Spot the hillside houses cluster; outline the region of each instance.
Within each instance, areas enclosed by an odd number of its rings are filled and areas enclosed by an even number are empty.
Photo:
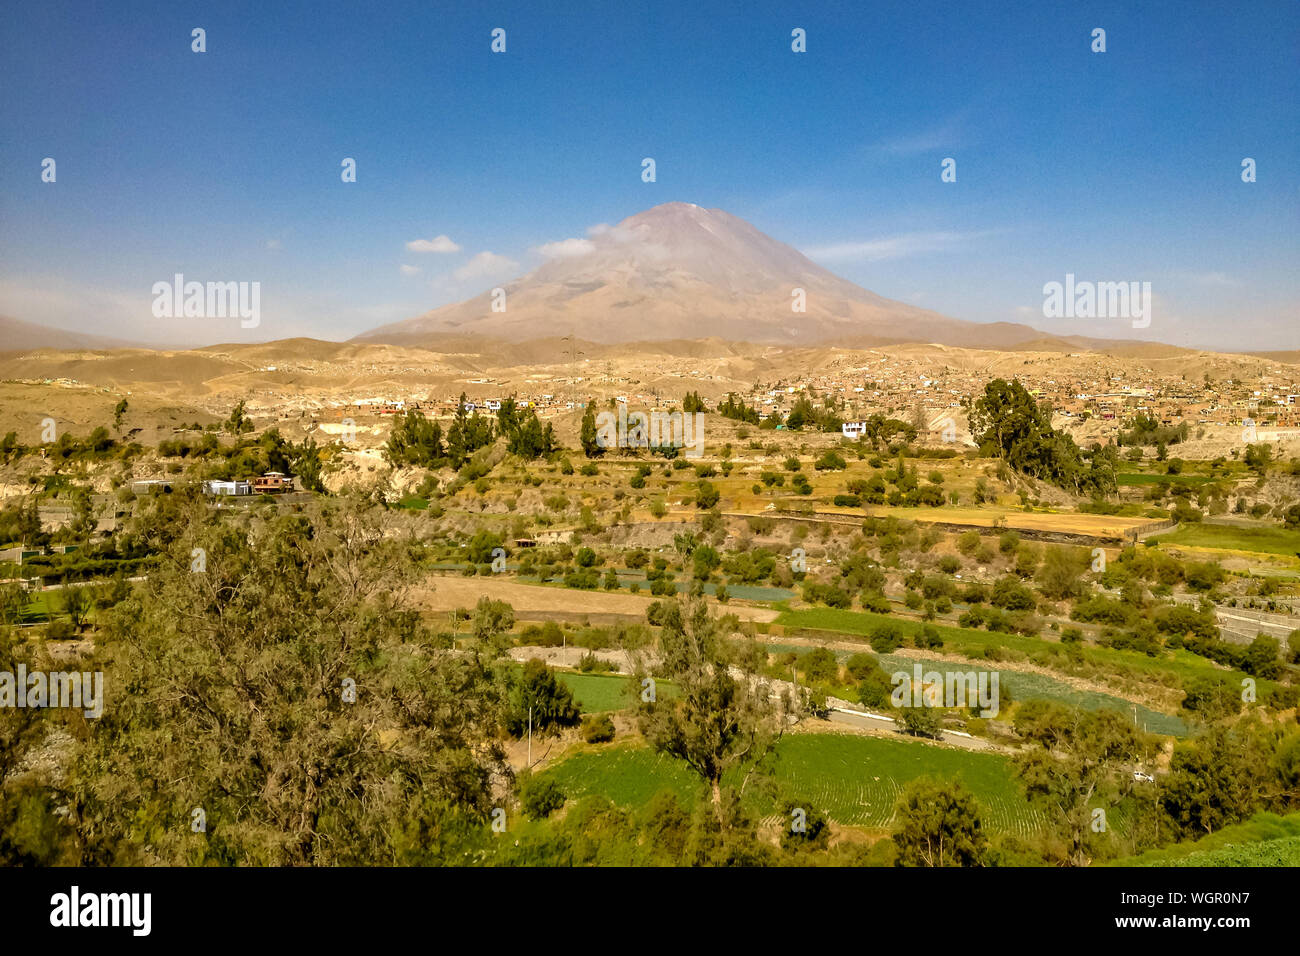
[[[546,381],[547,392],[521,395],[518,389],[485,379],[467,385],[466,411],[495,415],[505,397],[513,394],[520,408],[533,408],[542,419],[582,408],[585,397],[610,397],[635,409],[674,409],[687,391],[700,391],[711,406],[730,392],[757,411],[761,419],[788,414],[797,399],[810,389],[818,403],[831,398],[841,419],[854,423],[876,413],[913,422],[920,407],[931,431],[946,412],[961,409],[964,400],[978,396],[992,376],[1017,377],[1035,397],[1048,404],[1062,418],[1094,422],[1094,434],[1115,435],[1134,415],[1149,415],[1166,425],[1257,427],[1264,437],[1300,429],[1300,381],[1291,380],[1294,369],[1278,367],[1254,382],[1198,380],[1152,371],[1121,373],[1099,355],[1087,371],[1061,375],[1059,358],[1026,359],[1023,366],[994,371],[983,365],[936,368],[932,358],[880,353],[863,363],[859,354],[845,354],[842,364],[833,359],[823,367],[795,378],[734,388],[702,368],[681,373],[681,394],[667,394],[663,387],[647,391],[640,380],[605,368],[587,375]],[[460,394],[420,398],[364,398],[336,408],[338,418],[381,417],[419,408],[427,417],[446,418],[454,414]]]

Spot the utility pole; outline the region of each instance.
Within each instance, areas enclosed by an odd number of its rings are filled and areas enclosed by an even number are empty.
[[[528,733],[527,756],[527,768],[531,769],[532,764],[531,753],[531,739],[532,717],[532,706],[530,703],[528,714]]]
[[[571,331],[570,335],[563,337],[560,341],[569,343],[568,353],[571,384],[573,391],[573,401],[576,407],[578,401],[579,394],[576,383],[576,357],[579,355],[585,355],[585,352],[578,351],[576,347],[576,338]]]

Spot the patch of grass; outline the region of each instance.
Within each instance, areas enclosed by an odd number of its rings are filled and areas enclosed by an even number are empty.
[[[1193,547],[1232,550],[1295,556],[1300,554],[1300,530],[1290,530],[1280,527],[1254,528],[1198,523],[1180,525],[1175,531],[1148,539],[1148,545],[1166,544]]]
[[[1282,816],[1271,813],[1260,813],[1242,823],[1232,825],[1199,840],[1177,844],[1113,862],[1108,865],[1141,867],[1150,866],[1300,866],[1300,812]]]
[[[569,672],[557,672],[557,676],[573,693],[576,702],[584,713],[593,713],[622,710],[630,707],[639,702],[641,684],[629,675],[588,674]],[[678,694],[678,688],[670,681],[656,680],[656,695],[670,698]]]
[[[978,799],[984,812],[984,826],[991,831],[1031,835],[1039,828],[1039,818],[1027,802],[1006,757],[909,742],[834,733],[788,735],[779,744],[769,770],[779,788],[808,800],[838,823],[884,829],[893,824],[895,799],[907,783],[920,776],[962,780]],[[683,763],[638,745],[580,752],[546,771],[572,798],[596,792],[623,806],[640,807],[661,789],[670,788],[688,805],[703,797],[700,781]],[[779,808],[753,788],[745,799],[756,813],[773,819]]]
[[[662,789],[672,790],[683,804],[691,807],[701,796],[702,784],[697,776],[680,761],[667,756],[657,755],[645,746],[609,746],[596,750],[583,750],[542,772],[542,776],[553,781],[572,799],[592,794],[599,794],[624,807],[640,808]]]

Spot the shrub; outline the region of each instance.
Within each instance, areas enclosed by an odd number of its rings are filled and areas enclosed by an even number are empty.
[[[872,630],[869,643],[872,649],[878,653],[891,653],[903,644],[903,631],[894,621],[880,623]]]
[[[520,784],[519,797],[524,814],[530,819],[535,820],[543,819],[562,806],[567,798],[563,791],[551,779],[528,776]]]
[[[598,743],[612,741],[615,736],[615,727],[610,715],[603,714],[586,714],[582,720],[581,731],[583,739],[588,743]]]

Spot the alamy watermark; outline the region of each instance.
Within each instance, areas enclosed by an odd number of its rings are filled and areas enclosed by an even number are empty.
[[[172,282],[160,281],[153,284],[151,292],[154,297],[152,312],[156,318],[228,318],[239,317],[241,328],[256,328],[260,323],[260,282],[185,282],[183,274],[177,273]]]
[[[103,672],[28,672],[24,664],[19,664],[16,672],[0,671],[0,707],[19,708],[82,708],[85,718],[98,719],[103,714]]]
[[[1115,318],[1132,319],[1132,328],[1148,328],[1151,323],[1152,296],[1150,282],[1108,282],[1076,281],[1074,273],[1067,273],[1065,283],[1049,282],[1043,286],[1044,301],[1042,314],[1047,318]]]
[[[943,673],[934,671],[924,672],[921,663],[916,663],[912,675],[902,670],[890,676],[894,687],[890,702],[896,707],[980,708],[980,717],[995,718],[999,712],[999,674],[995,671],[966,672],[950,671]]]
[[[603,449],[624,448],[640,448],[657,449],[666,447],[685,448],[684,457],[699,458],[704,452],[704,413],[659,410],[628,412],[626,405],[620,403],[617,412],[603,411],[596,415],[596,444]]]

